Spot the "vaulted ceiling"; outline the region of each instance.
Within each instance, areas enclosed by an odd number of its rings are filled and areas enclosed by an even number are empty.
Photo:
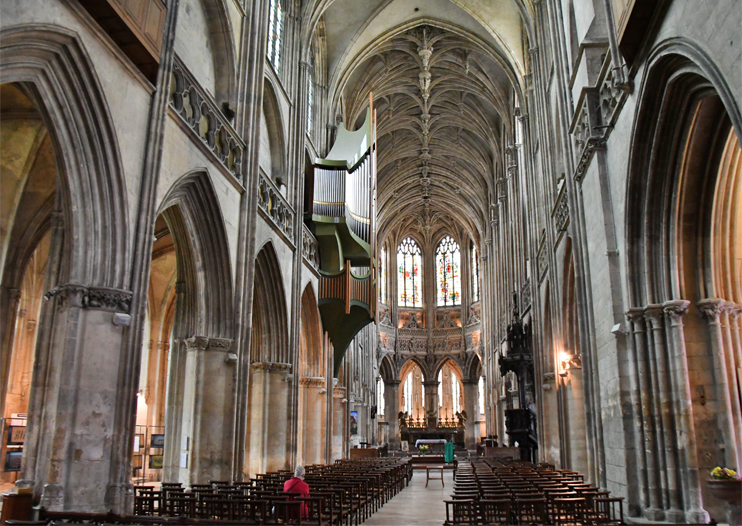
[[[395,231],[399,236],[413,230],[428,239],[439,230],[466,230],[478,241],[487,224],[497,174],[502,172],[502,155],[510,134],[513,112],[520,98],[524,67],[523,41],[531,0],[372,0],[361,2],[351,0],[319,1],[313,14],[322,31],[330,104],[328,120],[341,120],[352,130],[363,118],[371,92],[377,112],[379,236]]]

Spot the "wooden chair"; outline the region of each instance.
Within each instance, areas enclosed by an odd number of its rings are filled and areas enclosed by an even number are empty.
[[[624,524],[623,513],[623,498],[593,498],[594,511],[594,515],[593,519],[596,524]]]
[[[499,500],[480,500],[479,504],[481,519],[481,524],[489,525],[494,524],[511,524],[511,501],[508,499],[503,499]]]
[[[478,516],[475,504],[473,500],[446,500],[446,519],[445,526],[462,524],[465,525],[470,525],[477,524],[478,520]]]
[[[556,525],[582,525],[586,524],[585,509],[585,498],[555,498],[554,502],[552,519]]]
[[[540,499],[521,499],[515,500],[515,517],[513,517],[518,524],[524,524],[528,525],[533,524],[546,524],[548,520],[547,505],[547,500],[542,498]]]

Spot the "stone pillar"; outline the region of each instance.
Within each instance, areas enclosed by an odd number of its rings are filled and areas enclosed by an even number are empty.
[[[58,288],[54,300],[45,306],[42,326],[49,328],[40,334],[38,359],[35,367],[29,411],[29,430],[24,451],[22,479],[17,482],[17,487],[32,487],[46,510],[104,512],[111,509],[122,513],[131,502],[131,484],[118,484],[113,473],[128,464],[128,459],[116,455],[113,446],[116,435],[123,431],[116,426],[117,409],[126,403],[118,386],[131,371],[124,371],[121,364],[125,362],[124,328],[114,324],[115,314],[128,314],[131,306],[131,293],[123,290],[69,284]]]
[[[299,398],[304,400],[303,412],[304,416],[304,421],[302,425],[303,437],[303,443],[298,446],[303,449],[302,461],[306,465],[323,463],[325,431],[324,427],[325,417],[325,397],[326,393],[324,377],[302,377],[299,382],[299,387],[303,394]]]
[[[740,469],[736,445],[738,444],[732,416],[732,404],[728,380],[728,372],[722,335],[720,319],[725,302],[719,299],[706,299],[698,302],[698,308],[705,316],[708,322],[711,349],[714,366],[714,376],[716,384],[719,409],[717,413],[717,419],[724,440],[725,452],[725,465],[737,471]]]
[[[385,419],[388,424],[388,438],[390,450],[396,450],[400,448],[400,435],[398,418],[399,408],[399,392],[400,380],[392,380],[390,381],[385,381],[384,397],[385,407]]]
[[[678,447],[680,455],[684,462],[683,476],[685,495],[683,500],[685,515],[685,520],[689,523],[706,524],[710,518],[703,506],[701,484],[698,466],[695,429],[693,419],[692,401],[682,318],[688,310],[689,302],[685,300],[675,300],[664,303],[663,307],[669,324],[668,337],[668,347],[671,364],[670,366],[675,386],[674,393],[677,407],[676,420],[678,435],[686,438],[679,443]]]
[[[430,428],[436,428],[438,424],[438,412],[439,408],[438,389],[440,383],[436,380],[427,380],[423,382],[424,389],[426,420],[426,426]]]
[[[345,409],[347,404],[346,391],[345,387],[335,387],[333,390],[333,404],[331,460],[333,462],[344,457],[345,447],[345,443],[347,439],[347,435],[346,430],[347,426]]]
[[[251,366],[249,409],[249,476],[270,471],[286,469],[287,459],[289,381],[288,376],[291,371],[291,364],[285,363],[255,362]]]
[[[4,408],[8,382],[15,337],[16,322],[21,296],[21,291],[16,288],[9,288],[3,285],[0,289],[0,321],[1,325],[0,348],[2,352],[0,355],[0,387],[0,408]]]
[[[641,455],[639,484],[645,488],[641,493],[642,497],[641,506],[647,519],[654,520],[660,514],[661,502],[660,491],[658,479],[658,467],[655,455],[655,445],[656,441],[653,419],[651,409],[650,375],[648,365],[646,322],[644,315],[644,309],[632,309],[627,312],[627,318],[631,322],[633,342],[636,356],[635,360],[637,381],[639,394],[639,407],[642,425],[637,434],[641,437]]]
[[[464,441],[466,449],[471,450],[476,450],[476,420],[478,401],[478,379],[467,379],[462,382],[464,387],[464,409],[467,415],[467,419],[465,425],[465,434]]]
[[[193,443],[190,452],[182,451],[183,459],[190,468],[190,483],[204,484],[211,480],[229,480],[231,476],[231,457],[233,445],[232,423],[234,392],[234,362],[229,356],[233,340],[216,338],[204,338],[203,345],[196,346],[195,381],[193,425]],[[182,443],[181,448],[185,445],[187,449],[190,444]]]

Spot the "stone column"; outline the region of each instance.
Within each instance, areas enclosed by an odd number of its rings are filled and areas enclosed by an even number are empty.
[[[651,411],[650,380],[648,371],[646,337],[644,309],[631,309],[626,314],[627,318],[631,323],[633,347],[634,347],[638,397],[637,408],[641,426],[637,431],[638,441],[637,446],[640,450],[639,475],[640,492],[642,497],[641,505],[646,517],[651,519],[658,513],[660,500],[657,476],[657,466],[654,452],[655,444],[654,426]]]
[[[216,338],[205,338],[205,345],[197,347],[196,359],[193,426],[191,452],[184,451],[180,453],[187,455],[184,459],[189,466],[191,483],[205,484],[210,480],[229,480],[231,476],[231,457],[233,445],[232,421],[234,395],[234,366],[237,361],[230,358],[232,340]],[[181,449],[190,444],[182,443]]]
[[[721,322],[723,342],[725,351],[724,353],[726,362],[731,405],[732,409],[731,417],[735,430],[735,436],[739,439],[735,442],[736,448],[736,453],[738,461],[742,461],[742,422],[742,411],[740,405],[739,391],[737,384],[737,366],[735,363],[735,352],[739,352],[739,348],[735,351],[733,340],[733,333],[732,324],[735,323],[736,313],[739,309],[733,302],[725,302],[723,308],[720,320]]]
[[[127,464],[128,460],[115,454],[113,444],[116,434],[122,432],[115,424],[117,409],[124,403],[117,387],[126,371],[122,371],[125,349],[122,322],[126,323],[131,304],[131,293],[123,290],[67,284],[58,288],[53,302],[45,307],[46,312],[42,319],[49,326],[40,335],[38,362],[34,368],[34,378],[29,409],[29,432],[24,453],[22,479],[17,482],[18,487],[32,487],[46,509],[58,511],[77,511],[104,512],[112,508],[122,513],[130,501],[131,484],[121,486],[115,482],[114,472]]]
[[[467,415],[465,427],[465,438],[464,442],[467,450],[476,450],[476,443],[477,443],[475,430],[476,428],[476,420],[478,401],[478,379],[468,379],[462,382],[464,387],[464,409]]]
[[[685,497],[683,501],[685,513],[685,520],[689,523],[706,524],[709,519],[709,514],[703,508],[703,503],[697,457],[695,427],[694,426],[691,394],[682,317],[686,314],[690,302],[683,300],[667,301],[663,306],[669,326],[668,334],[669,338],[668,347],[671,364],[671,371],[675,386],[674,393],[677,407],[676,420],[678,435],[686,438],[679,443],[678,449],[684,464],[684,470],[682,476],[684,483]]]
[[[345,411],[347,402],[346,393],[346,388],[342,387],[335,387],[333,390],[333,404],[331,460],[333,462],[344,457],[345,445],[347,438],[346,430],[347,426]]]
[[[400,380],[392,380],[390,381],[385,381],[384,397],[385,407],[385,419],[388,424],[388,438],[390,450],[395,450],[400,448],[400,435],[398,418],[399,408],[399,390]]]
[[[435,428],[438,424],[438,413],[439,407],[438,392],[439,382],[436,380],[427,380],[423,382],[424,389],[426,420],[426,426],[430,428]]]
[[[285,363],[255,362],[251,366],[249,413],[249,470],[250,476],[260,473],[285,469],[287,461],[287,430],[289,385],[288,376],[291,371],[291,364]]]
[[[665,519],[665,510],[670,509],[670,499],[668,491],[668,480],[667,463],[668,459],[664,451],[666,443],[666,434],[671,430],[667,426],[669,419],[663,412],[669,409],[666,404],[666,395],[663,391],[667,388],[664,376],[666,369],[661,366],[664,352],[664,332],[661,305],[648,305],[645,311],[645,319],[647,326],[648,362],[651,375],[652,414],[654,422],[655,435],[657,440],[655,444],[658,463],[660,510],[661,519]]]
[[[305,400],[303,430],[303,443],[298,446],[303,449],[303,461],[305,465],[322,463],[324,455],[324,442],[325,432],[324,428],[325,414],[325,380],[321,377],[302,377],[299,382],[299,387],[303,392],[300,398]]]
[[[719,407],[717,414],[717,419],[724,440],[725,452],[725,465],[735,470],[739,470],[739,462],[736,445],[738,444],[732,416],[732,405],[729,387],[727,366],[721,328],[720,319],[725,302],[719,299],[704,299],[697,304],[699,309],[705,316],[708,322],[711,350],[714,366],[714,377],[716,382]]]
[[[2,352],[0,356],[0,385],[3,386],[0,390],[0,408],[5,408],[6,388],[4,387],[8,385],[8,380],[15,336],[16,321],[21,295],[21,291],[16,288],[9,288],[3,285],[0,289],[0,320],[2,332],[1,331],[0,343]]]

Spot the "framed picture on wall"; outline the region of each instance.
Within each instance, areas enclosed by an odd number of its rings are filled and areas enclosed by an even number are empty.
[[[356,411],[351,411],[350,414],[350,435],[354,435],[358,434],[358,412]]]
[[[21,470],[22,451],[9,451],[6,453],[4,471],[7,472],[17,472]]]
[[[152,434],[151,437],[151,443],[150,447],[155,448],[163,448],[164,446],[164,434]]]
[[[144,456],[140,455],[134,455],[133,458],[133,463],[132,467],[135,469],[138,469],[142,467],[143,462],[142,457]]]
[[[23,445],[25,440],[26,426],[8,426],[8,436],[7,445]]]
[[[163,467],[163,455],[151,455],[149,458],[149,466],[148,464],[149,469],[162,469]]]

